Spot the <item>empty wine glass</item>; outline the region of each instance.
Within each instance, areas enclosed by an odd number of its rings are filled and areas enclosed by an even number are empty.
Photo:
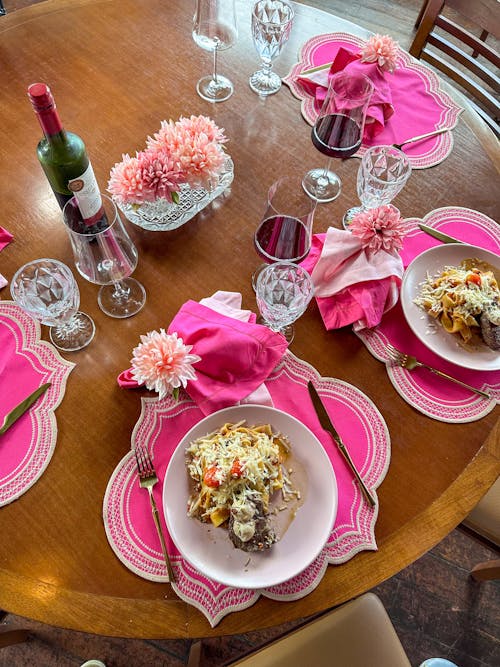
[[[216,102],[226,101],[232,94],[234,89],[232,82],[226,77],[219,74],[217,70],[217,58],[218,52],[230,48],[237,40],[237,31],[235,7],[235,0],[196,0],[196,6],[194,15],[192,36],[196,44],[203,49],[213,53],[213,73],[200,79],[197,84],[197,92],[205,100]]]
[[[146,301],[146,293],[141,283],[130,277],[136,267],[138,260],[137,250],[125,228],[114,203],[108,196],[101,194],[105,215],[98,225],[85,229],[76,201],[73,199],[67,202],[63,210],[63,217],[71,242],[77,269],[86,280],[102,286],[98,295],[98,302],[101,310],[111,317],[122,318],[130,317],[140,311]]]
[[[269,189],[265,211],[254,235],[254,243],[256,251],[267,264],[282,260],[299,263],[306,257],[310,249],[314,214],[316,203],[302,190],[300,178],[286,176],[278,179]],[[253,274],[252,283],[255,290],[258,273],[267,265],[263,264]]]
[[[294,335],[293,323],[304,313],[313,295],[314,288],[312,280],[307,271],[299,265],[289,262],[277,262],[266,267],[259,273],[256,285],[256,298],[258,307],[261,314],[263,323],[271,329],[283,334],[288,342],[292,342]]]
[[[411,166],[408,158],[404,152],[392,146],[382,145],[370,147],[363,156],[358,169],[357,180],[357,193],[362,206],[350,208],[344,215],[343,224],[346,229],[354,217],[358,213],[390,203],[403,188],[411,174]]]
[[[252,34],[255,47],[261,59],[261,68],[250,77],[249,84],[252,90],[262,96],[266,96],[277,92],[281,86],[281,79],[272,69],[273,60],[279,55],[290,34],[294,16],[294,11],[290,4],[281,0],[260,0],[253,6],[252,17]]]
[[[42,258],[28,263],[21,267],[15,274],[10,285],[11,295],[15,302],[33,318],[50,327],[49,334],[52,343],[58,348],[66,352],[80,350],[89,344],[94,337],[95,327],[93,320],[86,314],[78,310],[80,299],[79,289],[71,270],[64,264],[56,259]]]
[[[306,174],[302,183],[305,190],[310,196],[319,202],[330,202],[340,195],[341,187],[340,177],[329,169],[332,157],[347,158],[355,154],[361,145],[368,106],[373,90],[373,84],[367,76],[360,74],[355,75],[344,72],[340,72],[330,79],[329,87],[319,115],[312,129],[312,142],[319,151],[328,156],[328,161],[324,168],[313,169]]]

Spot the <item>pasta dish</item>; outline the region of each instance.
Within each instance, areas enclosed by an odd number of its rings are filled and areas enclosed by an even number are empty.
[[[437,276],[429,277],[421,284],[420,295],[413,301],[431,316],[436,319],[447,332],[457,334],[464,343],[469,343],[475,333],[479,334],[487,345],[493,349],[500,349],[500,291],[492,270],[474,267],[474,260],[464,260],[460,266],[446,266]]]
[[[235,424],[227,423],[216,431],[193,441],[186,450],[188,472],[195,485],[188,504],[188,515],[204,522],[211,522],[215,527],[227,525],[230,538],[235,546],[246,551],[262,551],[278,540],[270,524],[270,500],[274,493],[280,490],[285,500],[295,494],[282,464],[290,453],[290,445],[284,436],[273,433],[271,426],[267,424],[250,427],[244,421]]]

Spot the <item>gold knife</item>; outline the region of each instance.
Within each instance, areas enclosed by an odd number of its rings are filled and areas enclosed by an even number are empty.
[[[0,435],[4,434],[37,400],[52,384],[49,382],[42,385],[21,402],[6,415],[0,428]]]
[[[371,506],[375,506],[375,501],[358,472],[342,440],[336,430],[316,389],[310,380],[308,386],[309,393],[316,413],[323,429],[329,432],[353,473],[363,493]]]
[[[424,232],[433,237],[445,243],[465,243],[461,241],[440,231],[428,226],[424,224],[418,224],[419,229]]]

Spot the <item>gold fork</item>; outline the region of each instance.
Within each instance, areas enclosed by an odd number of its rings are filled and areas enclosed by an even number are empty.
[[[147,450],[139,446],[134,449],[137,465],[140,487],[148,489],[151,506],[156,528],[159,538],[166,566],[169,582],[175,581],[175,576],[168,554],[162,528],[160,522],[158,509],[153,494],[153,487],[157,484],[158,480],[152,460]]]
[[[410,371],[418,367],[422,367],[427,369],[437,375],[445,378],[468,389],[473,392],[487,398],[491,398],[489,394],[465,383],[445,373],[419,361],[413,356],[404,353],[396,349],[390,344],[386,344],[386,348],[390,358],[394,363]]]

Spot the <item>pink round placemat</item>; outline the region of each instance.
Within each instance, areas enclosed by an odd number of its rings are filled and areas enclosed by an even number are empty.
[[[398,393],[412,406],[428,416],[441,421],[455,423],[475,421],[492,411],[500,400],[500,371],[479,371],[462,368],[443,359],[430,350],[414,335],[406,321],[400,303],[384,316],[379,326],[356,332],[372,354],[386,364],[388,376]],[[401,254],[405,268],[417,256],[429,248],[441,245],[440,241],[420,230],[418,224],[423,223],[466,243],[481,247],[500,256],[500,226],[486,215],[470,209],[459,207],[444,207],[432,211],[422,219],[410,218],[405,221],[412,229],[405,238]],[[386,347],[387,343],[460,380],[485,391],[491,395],[491,400],[481,397],[447,380],[439,378],[425,369],[407,370],[391,363]]]
[[[67,378],[75,364],[67,361],[61,357],[53,345],[40,339],[40,325],[12,301],[0,301],[0,394],[2,398],[0,406],[0,424],[5,415],[42,384],[50,382],[51,386],[26,413],[15,422],[0,438],[0,506],[8,504],[26,492],[41,476],[49,463],[55,448],[57,437],[57,424],[54,412],[64,396]]]
[[[387,122],[383,130],[369,143],[363,145],[355,157],[361,157],[371,145],[390,145],[441,128],[454,128],[463,109],[456,104],[449,95],[441,89],[439,78],[431,69],[412,58],[408,53],[398,48],[397,68],[393,74],[387,74],[386,79],[390,84],[394,114]],[[299,60],[283,80],[289,87],[293,95],[301,100],[301,111],[304,119],[313,126],[319,111],[315,99],[308,94],[296,78],[304,71],[332,61],[339,48],[343,47],[354,53],[366,42],[362,38],[341,32],[315,36],[305,43],[299,52]],[[448,156],[453,147],[453,136],[451,131],[404,147],[404,151],[408,156],[413,169],[427,168],[438,164]],[[416,94],[420,103],[415,104]]]
[[[345,562],[360,551],[377,549],[374,530],[378,512],[378,501],[374,509],[368,506],[336,446],[329,435],[321,428],[312,406],[307,389],[307,380],[313,380],[340,432],[363,479],[374,493],[385,477],[390,461],[390,437],[384,420],[373,402],[354,386],[334,378],[321,378],[313,367],[288,352],[266,382],[275,407],[291,414],[308,426],[325,447],[334,468],[339,492],[339,504],[335,523],[327,543],[316,560],[299,575],[277,586],[260,590],[230,588],[206,578],[181,557],[170,539],[163,519],[163,527],[167,536],[167,546],[176,574],[176,582],[171,585],[180,598],[199,608],[213,627],[228,613],[250,607],[262,595],[278,600],[293,600],[305,596],[319,584],[328,564]],[[108,483],[103,505],[103,516],[106,533],[112,549],[125,566],[142,577],[155,581],[167,581],[158,538],[154,528],[147,492],[139,488],[133,452],[129,452],[119,463]],[[153,456],[159,479],[163,480],[168,463],[180,438],[204,416],[185,393],[177,404],[169,396],[161,400],[143,398],[141,415],[132,434],[132,445],[137,442],[146,443]],[[161,483],[155,487],[155,497],[160,507],[162,495]]]

